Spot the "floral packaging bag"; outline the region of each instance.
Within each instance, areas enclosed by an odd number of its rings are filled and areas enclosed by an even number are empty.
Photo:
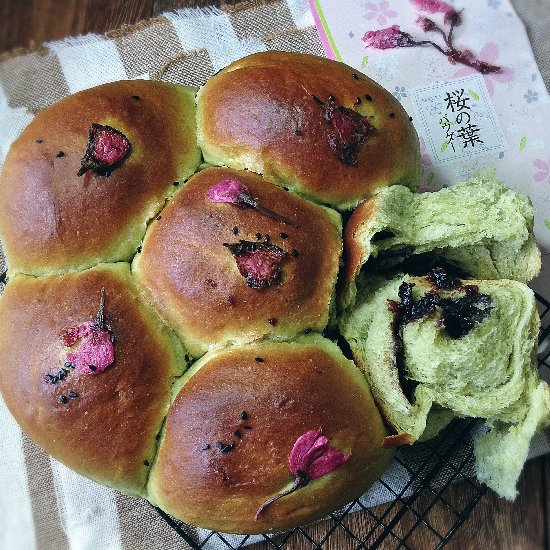
[[[531,285],[547,298],[550,294],[550,132],[544,121],[550,119],[550,98],[534,59],[524,26],[508,0],[483,0],[478,2],[426,0],[342,0],[336,3],[330,0],[310,0],[310,5],[327,54],[360,70],[390,90],[412,117],[419,136],[422,156],[422,172],[421,191],[433,191],[468,179],[477,172],[493,169],[504,183],[529,195],[536,208],[535,233],[543,255],[542,273]]]

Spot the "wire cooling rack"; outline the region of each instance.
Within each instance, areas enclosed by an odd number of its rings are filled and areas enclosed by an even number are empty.
[[[472,433],[479,428],[477,419],[454,420],[437,438],[413,446],[400,448],[397,452],[394,465],[407,474],[408,480],[405,484],[401,475],[399,485],[389,470],[376,483],[375,487],[388,495],[388,502],[370,508],[361,498],[320,522],[277,535],[245,536],[228,535],[193,528],[157,509],[161,517],[194,549],[221,549],[234,550],[245,547],[254,550],[282,549],[287,550],[315,550],[387,549],[413,549],[421,533],[423,549],[444,547],[458,529],[466,520],[487,489],[473,477],[474,456]],[[541,319],[541,330],[539,336],[539,366],[550,368],[550,302],[536,293]],[[460,492],[451,487],[457,480],[461,482]]]

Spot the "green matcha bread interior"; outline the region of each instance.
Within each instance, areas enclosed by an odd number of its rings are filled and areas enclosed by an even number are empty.
[[[398,185],[386,188],[358,207],[350,219],[345,232],[345,242],[347,262],[344,278],[343,307],[349,307],[353,302],[356,288],[355,279],[362,268],[371,271],[386,271],[398,266],[406,272],[415,272],[420,268],[420,274],[426,273],[425,267],[434,267],[443,263],[454,267],[462,273],[481,279],[512,279],[527,283],[534,278],[540,270],[540,254],[533,236],[533,209],[529,197],[506,187],[496,180],[492,171],[477,176],[466,182],[434,193],[414,194],[407,188]]]
[[[550,423],[550,390],[546,383],[539,380],[536,368],[536,346],[539,322],[533,292],[523,283],[509,280],[465,281],[451,278],[441,269],[435,269],[425,278],[399,274],[390,280],[377,275],[369,276],[361,274],[358,280],[357,302],[353,310],[342,317],[340,327],[352,350],[354,358],[367,377],[376,400],[397,435],[387,439],[386,444],[413,443],[420,438],[433,436],[454,417],[483,417],[490,431],[477,440],[475,449],[477,476],[503,497],[515,497],[515,486],[528,452],[529,443],[534,433]]]

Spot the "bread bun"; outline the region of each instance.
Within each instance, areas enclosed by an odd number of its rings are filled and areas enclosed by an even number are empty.
[[[310,335],[289,343],[261,343],[208,353],[193,366],[176,385],[174,401],[168,415],[159,450],[148,485],[150,499],[169,513],[190,523],[225,532],[258,533],[288,529],[321,517],[362,494],[383,473],[393,454],[380,446],[387,433],[365,380],[352,362],[346,359],[335,344],[318,336]],[[324,477],[313,479],[303,487],[271,504],[255,517],[262,504],[288,487],[295,479],[289,468],[289,454],[300,435],[320,427],[334,449],[351,456],[347,462]]]
[[[50,454],[74,470],[99,482],[133,495],[145,495],[145,485],[150,467],[156,452],[157,440],[170,400],[170,387],[175,377],[181,375],[186,366],[185,353],[181,345],[155,315],[143,305],[127,264],[114,264],[60,276],[40,278],[17,275],[10,280],[0,300],[0,389],[8,407],[25,432]],[[114,362],[99,374],[83,374],[66,363],[71,349],[64,340],[66,331],[95,319],[103,287],[105,298],[104,315],[114,341]]]
[[[327,326],[341,255],[341,220],[338,213],[308,202],[273,185],[255,174],[224,168],[208,168],[195,175],[162,212],[161,218],[152,222],[142,247],[134,262],[134,272],[149,292],[160,313],[177,332],[193,355],[200,356],[210,348],[251,341],[266,336],[281,339],[288,339],[305,330],[321,331]],[[240,243],[249,248],[251,255],[273,252],[280,257],[273,259],[279,270],[277,276],[262,288],[241,271],[237,260]],[[238,180],[261,206],[286,219],[286,223],[254,208],[223,202],[214,202],[207,197],[208,190],[227,180]]]
[[[234,62],[208,81],[198,92],[197,115],[199,144],[207,162],[261,173],[267,179],[317,201],[341,209],[353,208],[363,199],[390,185],[399,184],[417,188],[420,174],[420,156],[417,135],[407,113],[390,93],[369,78],[350,67],[324,58],[304,54],[268,51],[252,55]]]
[[[90,267],[102,262],[127,261],[132,258],[145,232],[147,222],[157,214],[167,197],[175,191],[173,181],[182,181],[196,170],[200,161],[200,153],[196,144],[194,118],[194,89],[165,83],[134,80],[110,83],[69,96],[39,114],[13,144],[6,158],[0,181],[0,231],[9,261],[10,274],[21,273],[43,275]],[[81,161],[89,146],[90,132],[94,124],[121,132],[129,143],[128,155],[111,169],[89,170],[79,176],[82,165]]]

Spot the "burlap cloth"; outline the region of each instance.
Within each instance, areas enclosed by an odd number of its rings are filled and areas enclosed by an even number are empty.
[[[151,78],[197,86],[230,62],[249,53],[267,49],[298,51],[322,55],[324,51],[305,0],[246,1],[236,7],[224,7],[220,10],[181,10],[100,36],[90,35],[47,44],[32,51],[4,55],[0,60],[0,163],[4,159],[10,144],[37,112],[69,94],[99,84],[120,79]],[[105,549],[186,548],[185,543],[157,514],[147,502],[127,497],[82,478],[49,457],[22,433],[0,401],[0,548],[7,550],[16,549],[51,548]],[[550,83],[550,3],[546,0],[515,1],[514,6],[527,25],[535,55],[547,87]],[[372,504],[388,499],[388,494],[379,489],[365,501]],[[389,474],[397,486],[404,480],[398,467]],[[535,454],[550,451],[548,441],[542,437]],[[0,249],[0,274],[5,270],[5,264]],[[199,539],[205,536],[195,530]]]

